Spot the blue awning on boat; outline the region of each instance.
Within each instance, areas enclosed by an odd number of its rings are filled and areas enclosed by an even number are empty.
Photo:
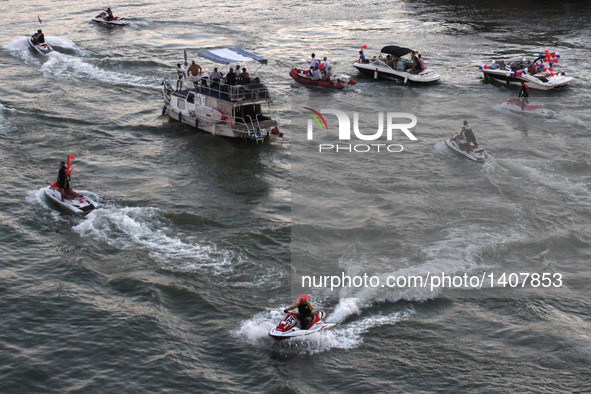
[[[223,48],[208,50],[198,51],[198,55],[214,62],[219,63],[225,64],[234,63],[256,61],[261,64],[267,64],[267,59],[246,51],[237,47],[232,48]]]

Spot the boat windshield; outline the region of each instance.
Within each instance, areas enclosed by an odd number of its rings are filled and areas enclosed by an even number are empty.
[[[376,60],[371,64],[373,65],[381,67],[389,67],[386,63],[381,60]]]

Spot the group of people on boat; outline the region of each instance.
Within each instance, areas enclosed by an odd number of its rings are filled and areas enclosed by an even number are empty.
[[[314,81],[324,80],[333,83],[333,74],[332,67],[326,56],[324,56],[322,61],[320,61],[316,58],[315,53],[311,53],[311,59],[307,61],[310,65],[308,71],[303,76],[310,79]]]
[[[357,61],[359,63],[369,63],[378,59],[383,60],[388,66],[394,70],[404,72],[408,72],[412,74],[419,74],[427,68],[424,60],[422,57],[422,55],[416,52],[412,52],[412,64],[407,63],[400,57],[393,56],[388,54],[384,60],[381,55],[378,57],[374,56],[372,60],[367,59],[362,48],[359,52],[359,57]]]
[[[219,71],[216,66],[213,71],[207,75],[205,75],[202,67],[193,60],[192,63],[187,70],[178,62],[176,71],[178,76],[176,90],[182,90],[184,80],[189,80],[195,87],[198,81],[203,78],[208,77],[213,84],[218,84],[223,81],[227,85],[246,85],[251,83],[250,75],[247,71],[246,67],[242,67],[237,64],[233,69],[232,67],[224,74]]]
[[[31,36],[32,42],[35,45],[44,44],[45,42],[44,35],[41,29],[39,29],[36,33]]]

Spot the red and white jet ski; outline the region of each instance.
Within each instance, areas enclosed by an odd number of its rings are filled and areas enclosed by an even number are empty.
[[[67,180],[65,194],[63,201],[62,200],[62,196],[59,190],[59,185],[58,180],[45,189],[45,195],[52,201],[60,206],[77,214],[86,215],[98,207],[98,204],[82,194],[77,192],[69,186],[69,178],[73,168],[71,159],[74,159],[74,155],[68,155],[65,175]]]
[[[64,202],[62,201],[58,183],[55,182],[45,189],[46,196],[53,202],[66,209],[77,214],[86,215],[98,207],[98,204],[89,198],[71,188],[66,189]]]
[[[521,99],[514,97],[505,101],[504,109],[505,108],[512,112],[526,115],[543,117],[546,118],[551,118],[556,115],[555,111],[550,110],[545,108],[543,104],[522,104]]]
[[[323,320],[325,316],[324,311],[320,310],[315,314],[311,324],[308,328],[304,330],[300,328],[301,326],[297,314],[293,313],[288,313],[286,317],[273,329],[269,333],[270,336],[278,340],[308,335],[334,327],[336,325],[332,323],[325,323]]]

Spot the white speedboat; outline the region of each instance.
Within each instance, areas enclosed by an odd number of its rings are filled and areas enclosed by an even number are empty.
[[[263,114],[263,105],[270,106],[271,98],[268,89],[257,77],[231,85],[226,84],[222,80],[212,80],[206,72],[194,84],[193,88],[175,91],[166,77],[163,82],[163,94],[165,103],[162,114],[168,114],[171,118],[212,134],[228,137],[250,139],[260,142],[271,135],[281,135],[277,127],[277,122]],[[198,55],[214,62],[228,65],[256,61],[262,65],[267,64],[267,60],[261,57],[238,48],[222,48],[211,50],[199,51]]]
[[[496,61],[489,65],[482,65],[479,68],[483,75],[485,82],[494,81],[508,85],[520,85],[523,81],[531,88],[539,90],[548,90],[564,86],[572,81],[574,77],[566,76],[564,72],[559,72],[554,70],[560,57],[554,53],[547,56],[542,54],[534,60],[524,58],[510,61],[506,63],[503,61]]]
[[[453,151],[460,156],[465,157],[476,162],[482,163],[492,157],[481,148],[470,143],[463,137],[454,136],[449,138],[445,140],[445,144]]]
[[[45,42],[45,43],[34,44],[33,41],[32,37],[29,37],[28,40],[30,46],[34,49],[40,54],[44,56],[46,56],[53,51],[53,49],[49,44]]]
[[[430,68],[427,68],[416,74],[411,72],[413,65],[413,55],[417,53],[411,49],[392,45],[382,48],[380,56],[376,59],[370,60],[366,63],[356,62],[352,65],[362,73],[375,79],[400,80],[406,83],[411,83],[424,84],[436,82],[440,79],[440,75]],[[402,61],[403,65],[402,69],[396,69],[396,64],[392,67],[387,64],[389,57],[398,58]]]
[[[98,204],[89,198],[71,188],[66,189],[64,201],[62,198],[57,182],[49,186],[45,190],[45,195],[54,203],[67,210],[77,214],[86,215],[98,207]]]

